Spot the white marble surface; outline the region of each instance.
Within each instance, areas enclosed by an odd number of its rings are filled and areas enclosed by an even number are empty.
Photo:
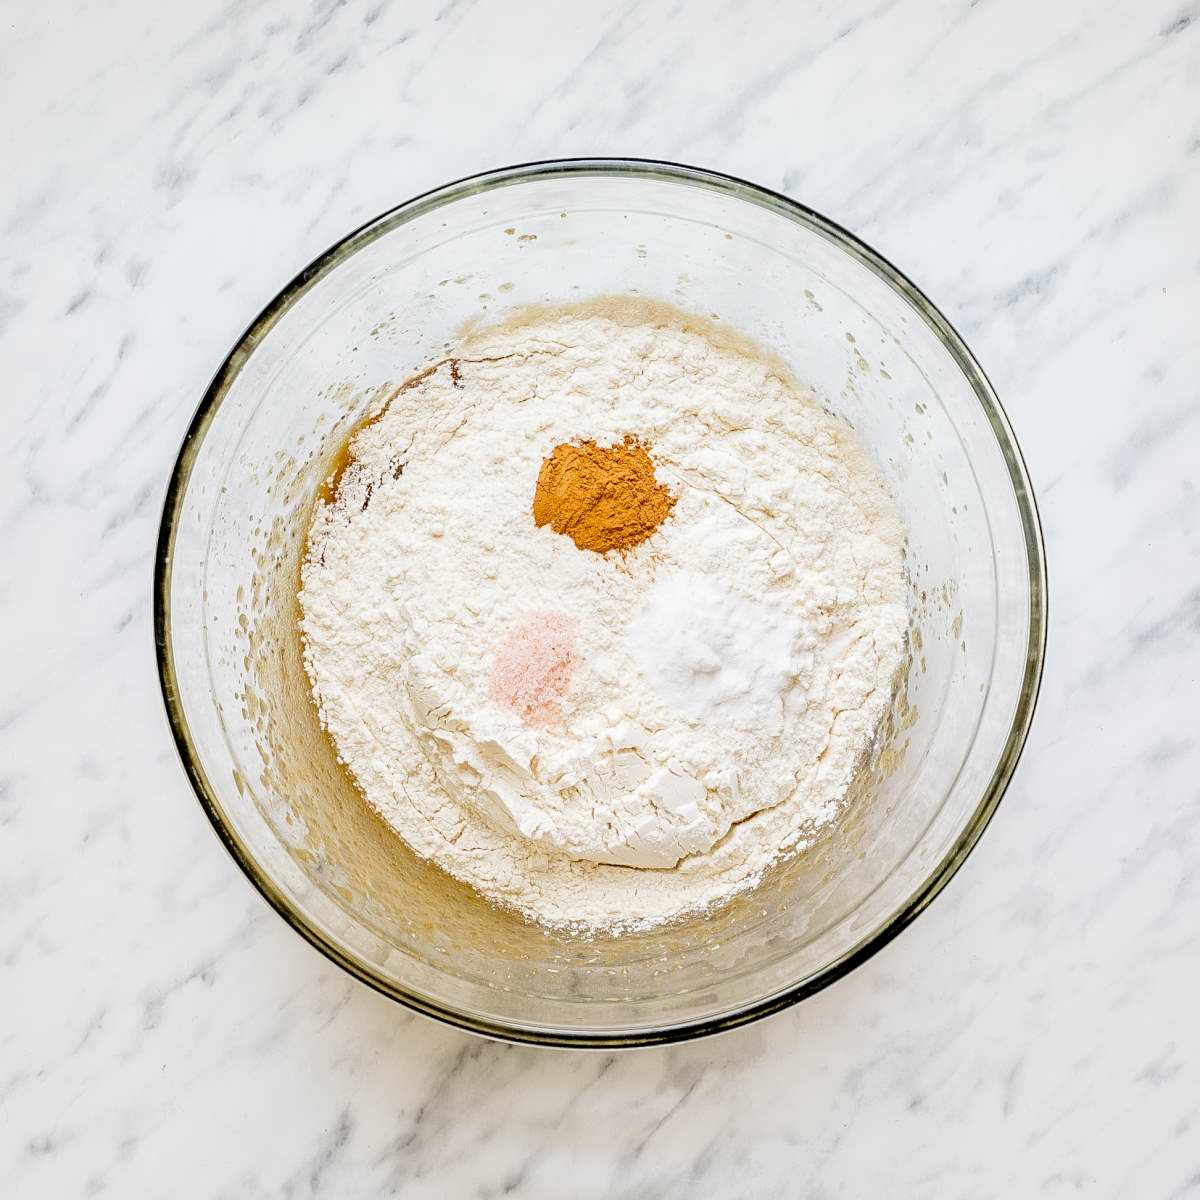
[[[10,2],[0,16],[0,382],[0,613],[0,1174],[4,1196],[401,1197],[1197,1197],[1200,1189],[1200,494],[1200,7],[1188,0],[855,0],[813,3],[290,2]],[[342,975],[273,916],[218,846],[179,769],[158,700],[150,627],[150,568],[159,507],[176,446],[210,373],[246,322],[298,266],[366,217],[445,179],[514,161],[592,153],[656,156],[713,166],[786,191],[847,224],[913,275],[961,328],[997,384],[1027,454],[1045,518],[1052,586],[1051,652],[1038,720],[1014,785],[970,863],[911,930],[840,984],[775,1019],[713,1041],[613,1057],[490,1045],[408,1014]]]

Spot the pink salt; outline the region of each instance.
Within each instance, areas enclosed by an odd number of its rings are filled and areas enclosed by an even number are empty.
[[[528,615],[508,633],[498,648],[489,684],[489,695],[496,702],[518,713],[529,725],[543,726],[557,724],[561,718],[559,702],[567,695],[578,658],[574,648],[577,626],[576,619],[559,613],[541,612]]]

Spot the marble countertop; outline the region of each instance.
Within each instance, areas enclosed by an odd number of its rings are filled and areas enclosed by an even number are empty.
[[[9,4],[0,20],[4,169],[0,192],[0,446],[2,673],[0,677],[0,1172],[6,1196],[415,1197],[1200,1197],[1200,494],[1200,7],[1188,0],[848,0],[838,3],[496,3],[483,0],[194,0],[188,3]],[[1014,784],[972,860],[913,927],[852,975],[797,1008],[717,1040],[618,1055],[549,1052],[487,1043],[407,1013],[341,974],[273,915],[220,848],[183,778],[161,711],[151,638],[150,572],[160,504],[177,445],[209,376],[241,329],[297,268],[363,219],[437,183],[507,162],[596,153],[660,157],[714,167],[786,192],[849,226],[917,280],[963,332],[997,385],[1027,456],[1045,519],[1052,597],[1050,652],[1038,718]]]

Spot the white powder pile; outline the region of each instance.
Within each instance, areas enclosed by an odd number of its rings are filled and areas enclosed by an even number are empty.
[[[755,884],[779,856],[807,845],[836,815],[890,703],[905,651],[907,622],[901,524],[877,471],[849,428],[825,413],[765,356],[666,307],[628,300],[532,314],[467,339],[453,357],[397,392],[381,416],[357,434],[334,501],[316,506],[300,596],[306,661],[322,721],[366,798],[413,848],[488,897],[541,922],[590,930],[645,927],[712,906]],[[531,502],[542,461],[561,443],[617,444],[629,435],[642,439],[677,503],[652,538],[626,553],[595,554],[532,520]]]
[[[782,608],[756,603],[727,588],[715,578],[680,572],[656,579],[629,627],[628,650],[664,702],[683,717],[712,726],[716,721],[777,735],[784,725],[784,695],[812,661],[812,653],[797,653],[804,634],[802,622]]]

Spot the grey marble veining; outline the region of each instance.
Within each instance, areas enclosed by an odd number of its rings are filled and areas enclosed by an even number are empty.
[[[1200,491],[1200,7],[1184,0],[1046,0],[504,4],[481,1],[66,3],[9,6],[0,22],[4,171],[0,188],[0,536],[0,662],[0,1175],[8,1196],[366,1197],[999,1196],[1200,1198]],[[157,697],[148,591],[159,504],[173,455],[206,380],[242,327],[299,266],[363,219],[443,180],[513,161],[598,152],[663,157],[720,168],[792,194],[857,231],[922,284],[967,337],[1005,400],[1038,488],[1051,562],[1052,633],[1039,719],[1014,785],[970,863],[912,929],[840,984],[770,1021],[708,1042],[623,1055],[570,1055],[487,1044],[407,1014],[341,975],[272,915],[215,842],[178,768]]]

